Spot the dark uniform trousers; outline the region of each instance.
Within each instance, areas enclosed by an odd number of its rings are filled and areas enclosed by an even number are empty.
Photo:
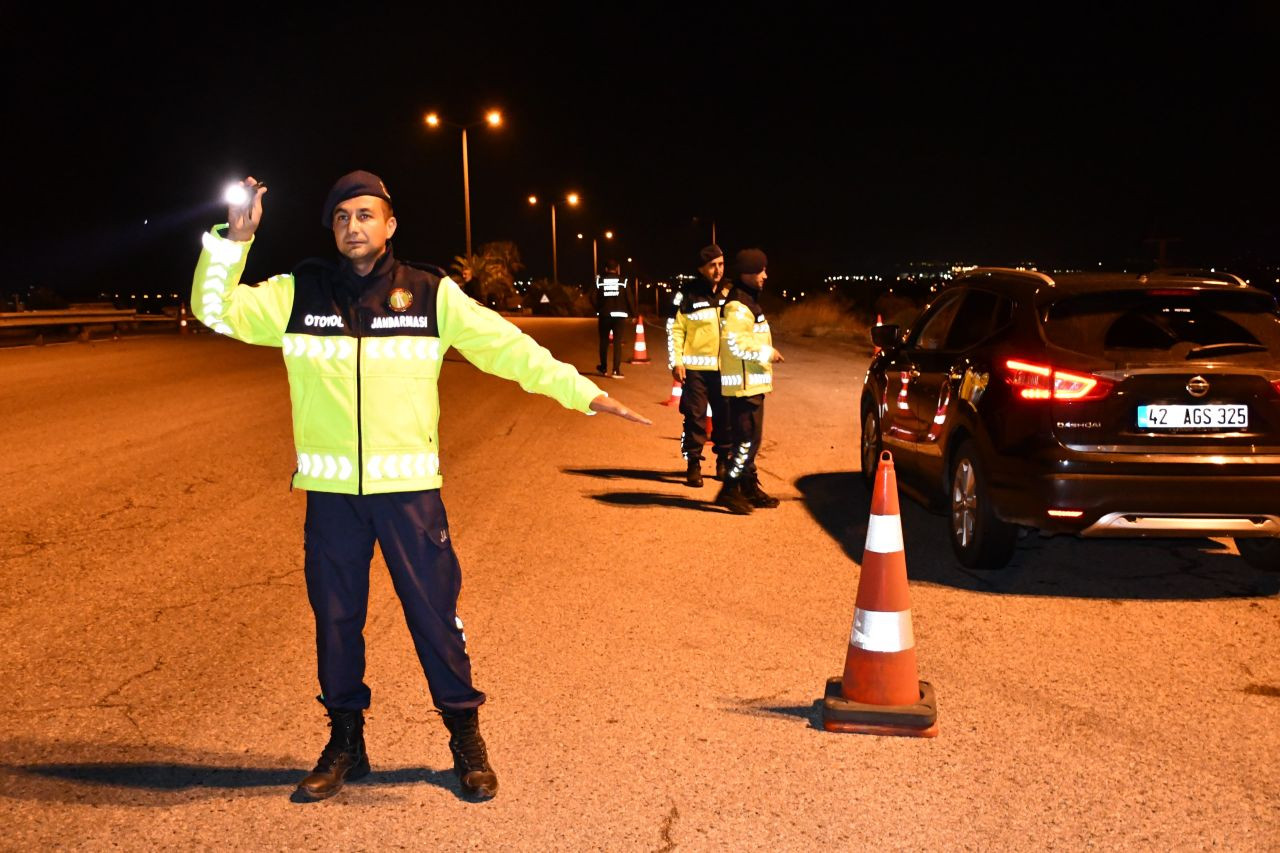
[[[388,494],[355,496],[311,491],[307,495],[304,566],[308,595],[315,616],[318,668],[322,703],[331,710],[363,710],[370,706],[370,689],[364,684],[365,652],[363,633],[368,605],[370,567],[375,542],[381,547],[433,700],[442,711],[478,707],[486,698],[471,685],[471,668],[461,624],[455,613],[461,582],[460,568],[450,540],[447,519],[439,489]]]
[[[599,363],[607,373],[609,364],[607,356],[611,344],[613,357],[613,369],[616,373],[621,371],[621,359],[623,338],[624,332],[628,324],[626,317],[612,317],[602,313],[598,318]],[[609,332],[613,332],[613,339],[610,345]]]
[[[730,463],[729,478],[748,482],[756,477],[755,460],[762,441],[765,393],[751,396],[728,398],[733,434],[734,448]]]
[[[712,414],[712,431],[711,440],[716,458],[728,462],[733,449],[729,404],[721,392],[720,373],[716,370],[703,371],[686,369],[679,408],[684,417],[684,425],[682,437],[682,452],[686,461],[701,460],[703,447],[707,441],[706,422],[708,404]]]

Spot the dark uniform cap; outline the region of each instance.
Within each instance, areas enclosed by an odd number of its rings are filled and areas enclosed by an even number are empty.
[[[765,270],[767,266],[767,255],[760,249],[745,249],[738,252],[735,259],[735,267],[737,274],[742,275],[759,273]]]
[[[368,171],[358,170],[349,173],[340,178],[334,185],[326,198],[322,218],[322,228],[331,229],[334,211],[337,206],[344,201],[361,196],[374,196],[391,202],[391,197],[382,180],[376,175]]]
[[[699,267],[711,262],[718,258],[723,257],[723,252],[717,244],[712,244],[705,247],[700,250],[700,255]]]

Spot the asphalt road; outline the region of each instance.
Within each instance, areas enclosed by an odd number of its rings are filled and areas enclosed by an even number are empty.
[[[1029,538],[1005,572],[964,573],[951,561],[942,520],[904,501],[903,523],[921,676],[938,689],[940,735],[931,741],[822,732],[817,699],[844,662],[869,508],[857,478],[856,400],[868,353],[859,345],[785,340],[760,461],[764,487],[784,499],[780,508],[736,518],[713,507],[714,481],[697,491],[681,485],[677,413],[664,406],[671,380],[661,360],[600,384],[654,421],[652,428],[570,412],[450,357],[442,378],[444,495],[465,577],[461,603],[477,684],[490,695],[480,717],[502,788],[494,801],[476,805],[459,799],[446,744],[381,559],[376,559],[367,634],[373,703],[366,730],[374,773],[333,800],[304,806],[289,802],[293,784],[311,767],[327,734],[315,684],[312,624],[301,577],[303,496],[287,488],[292,466],[286,379],[278,352],[208,336],[156,336],[0,352],[0,672],[7,695],[0,708],[0,847],[532,850],[909,849],[1280,849],[1280,578],[1248,568],[1225,541],[1107,542]],[[560,357],[586,370],[594,363],[594,324],[580,320],[521,321]]]

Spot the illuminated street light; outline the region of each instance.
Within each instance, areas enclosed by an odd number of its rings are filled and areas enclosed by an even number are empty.
[[[593,236],[592,243],[593,273],[593,280],[599,278],[598,269],[598,238]],[[613,230],[605,230],[602,235],[606,240],[613,240],[614,234]],[[585,239],[583,233],[577,233],[578,239]],[[630,257],[627,262],[630,262]]]
[[[550,203],[553,271],[552,283],[559,284],[558,275],[558,257],[556,227],[556,206],[554,202]],[[571,206],[578,206],[581,197],[575,192],[566,193],[565,201]],[[527,197],[528,203],[532,206],[536,206],[538,202],[538,197],[532,194]]]
[[[469,192],[469,168],[467,134],[468,129],[485,124],[495,128],[502,124],[502,116],[498,110],[489,110],[483,122],[476,122],[466,125],[449,122],[441,118],[439,114],[433,111],[424,115],[424,123],[429,127],[434,129],[443,124],[448,124],[461,130],[462,162],[464,185],[464,210],[466,255],[469,259],[472,254],[470,199]]]

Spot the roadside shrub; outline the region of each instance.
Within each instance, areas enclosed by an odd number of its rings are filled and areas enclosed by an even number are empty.
[[[864,339],[869,333],[867,324],[856,315],[852,305],[845,300],[835,296],[821,295],[785,307],[777,318],[771,321],[771,326],[781,334],[811,337],[827,337],[851,339]]]

